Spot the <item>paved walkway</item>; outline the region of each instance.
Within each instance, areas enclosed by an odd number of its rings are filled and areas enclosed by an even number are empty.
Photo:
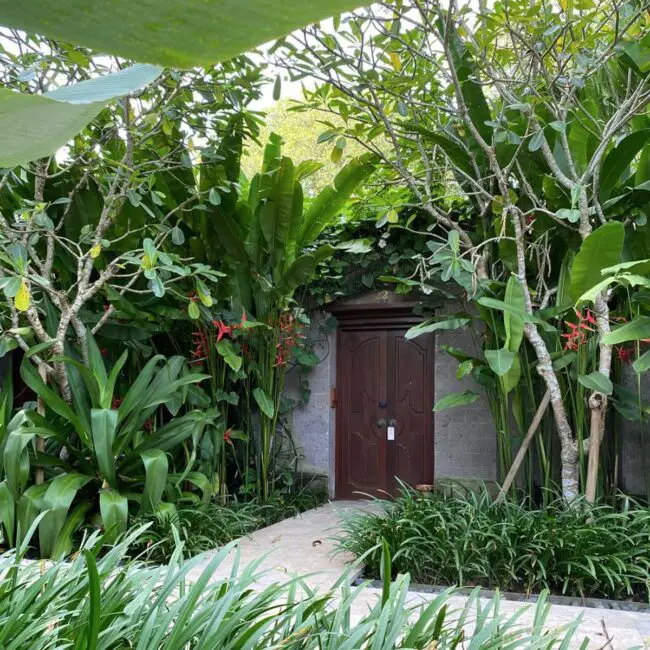
[[[279,582],[283,583],[292,577],[307,575],[305,582],[312,588],[322,591],[329,589],[347,572],[352,581],[360,572],[350,565],[351,558],[340,553],[334,554],[336,548],[332,538],[338,534],[340,519],[353,510],[374,508],[369,502],[337,501],[308,512],[297,518],[286,520],[255,532],[239,542],[239,562],[241,567],[262,557],[258,570],[262,574],[258,582],[260,587]],[[571,647],[579,648],[583,638],[590,637],[589,649],[628,650],[632,648],[650,648],[650,614],[614,610],[557,605],[551,605],[551,611],[547,621],[549,628],[566,626],[581,615],[582,621]],[[357,600],[353,610],[353,616],[359,617],[380,598],[380,590],[369,586]],[[234,559],[233,554],[221,564],[212,579],[223,580],[230,576]],[[500,612],[509,616],[524,607],[525,603],[501,600]],[[431,594],[412,592],[408,602],[415,607],[434,598]],[[197,577],[213,555],[208,553],[202,562],[189,573],[190,579]],[[450,602],[450,609],[462,607],[467,600],[462,596],[454,596]],[[532,611],[528,611],[520,618],[522,625],[532,623]]]

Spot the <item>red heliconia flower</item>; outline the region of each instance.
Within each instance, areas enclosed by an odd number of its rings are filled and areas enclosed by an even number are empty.
[[[120,398],[114,397],[112,400],[111,405],[111,409],[115,410],[119,408],[123,400]]]
[[[200,365],[208,355],[208,341],[206,333],[200,330],[192,333],[194,349],[191,352],[191,358],[190,365]]]
[[[233,327],[227,325],[222,321],[218,321],[214,320],[213,324],[218,330],[217,338],[217,342],[220,342],[224,336],[232,337]]]
[[[564,350],[572,350],[577,351],[579,347],[587,342],[587,336],[586,332],[593,332],[594,328],[589,326],[598,324],[593,314],[590,310],[586,310],[584,314],[575,308],[575,313],[578,319],[577,323],[565,321],[565,324],[570,332],[561,336],[567,340],[564,346]]]
[[[628,348],[624,346],[619,346],[615,348],[618,358],[621,363],[625,363],[627,364],[631,362],[632,358],[632,349]]]
[[[228,444],[233,445],[233,443],[231,437],[232,432],[232,428],[230,428],[225,431],[223,436],[224,442]]]

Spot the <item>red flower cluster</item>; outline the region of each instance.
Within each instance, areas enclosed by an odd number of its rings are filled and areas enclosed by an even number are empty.
[[[208,356],[208,339],[206,333],[200,330],[198,330],[192,333],[193,341],[193,348],[191,352],[191,358],[190,365],[198,365],[202,364],[204,359]]]
[[[230,428],[225,431],[223,436],[224,442],[228,444],[233,445],[233,443],[231,437],[232,432],[232,428]]]
[[[273,367],[286,365],[290,359],[294,348],[300,340],[306,338],[299,332],[303,325],[295,319],[291,313],[285,312],[279,318],[278,323],[280,334],[279,341],[276,346],[276,362]]]
[[[569,328],[570,332],[561,336],[566,339],[564,350],[576,350],[587,341],[587,332],[591,332],[595,331],[593,327],[598,324],[592,312],[587,309],[584,314],[575,308],[575,313],[578,319],[577,323],[565,321],[565,325]]]
[[[233,332],[237,330],[244,330],[247,319],[246,312],[243,310],[241,322],[233,325],[227,325],[222,321],[216,320],[212,321],[213,326],[218,330],[217,338],[217,342],[220,342],[225,336],[232,337]]]
[[[112,400],[111,405],[111,409],[115,410],[119,409],[120,406],[123,400],[120,398],[114,397]]]

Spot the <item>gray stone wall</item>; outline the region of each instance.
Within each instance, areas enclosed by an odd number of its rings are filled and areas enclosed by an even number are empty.
[[[624,492],[631,495],[640,496],[646,496],[645,465],[644,460],[650,464],[650,427],[646,424],[643,433],[639,422],[620,418],[621,448],[621,485]],[[636,394],[637,389],[636,374],[631,367],[626,365],[623,369],[621,382],[624,387]],[[646,373],[643,377],[641,384],[641,401],[647,405],[650,401],[650,376]]]
[[[298,449],[299,457],[299,470],[304,473],[328,477],[328,485],[332,495],[334,487],[334,443],[335,411],[330,405],[330,391],[336,382],[336,331],[325,331],[324,325],[327,315],[320,313],[312,316],[312,326],[308,334],[313,340],[315,353],[321,361],[309,374],[308,379],[311,392],[308,404],[295,409],[292,414],[292,433]],[[300,391],[300,377],[298,369],[294,368],[286,374],[286,391],[289,397],[298,400]]]
[[[455,347],[473,356],[477,354],[477,349],[470,325],[466,328],[461,330],[439,331],[436,338],[435,377],[435,402],[451,393],[469,389],[481,395],[477,401],[469,405],[436,412],[434,419],[434,476],[436,481],[447,478],[460,479],[477,479],[485,481],[497,481],[497,445],[495,428],[483,389],[468,376],[459,381],[456,377],[458,362],[441,348],[445,345]],[[444,312],[454,312],[453,307]]]

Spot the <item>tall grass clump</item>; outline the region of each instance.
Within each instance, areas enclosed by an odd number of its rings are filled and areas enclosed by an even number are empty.
[[[486,491],[459,496],[432,493],[424,494],[405,488],[394,502],[382,502],[382,513],[356,514],[345,521],[339,547],[363,558],[369,573],[378,577],[380,570],[381,540],[385,540],[392,558],[394,573],[409,573],[415,582],[440,585],[479,586],[526,593],[548,590],[552,593],[580,597],[650,600],[650,511],[627,499],[621,499],[618,507],[602,504],[592,506],[582,503],[569,507],[558,500],[541,509],[533,509],[530,504],[511,501],[495,503]]]
[[[102,557],[95,555],[101,540],[92,536],[70,562],[53,564],[19,562],[13,552],[0,556],[0,647],[6,650],[43,650],[67,648],[95,650],[218,650],[349,650],[371,648],[375,650],[411,649],[424,650],[528,648],[550,650],[568,642],[575,635],[576,623],[559,630],[544,630],[549,608],[543,601],[536,606],[531,624],[522,627],[519,612],[510,616],[500,615],[498,598],[482,604],[474,593],[463,606],[453,607],[451,592],[441,594],[417,612],[408,605],[408,578],[402,577],[394,583],[387,582],[382,597],[368,603],[361,600],[366,588],[350,588],[343,579],[336,593],[312,593],[300,579],[265,587],[258,582],[257,563],[241,569],[236,560],[227,579],[215,577],[215,572],[232,547],[221,550],[192,582],[187,576],[200,559],[182,562],[182,544],[177,547],[169,567],[145,566],[127,559],[128,546],[143,533],[139,529]],[[390,557],[383,558],[390,574]]]

